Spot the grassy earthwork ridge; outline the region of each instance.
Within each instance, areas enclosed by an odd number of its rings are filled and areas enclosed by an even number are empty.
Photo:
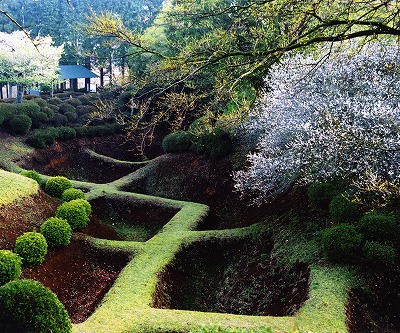
[[[133,173],[116,181],[106,184],[101,184],[73,181],[74,187],[87,190],[87,200],[93,200],[99,197],[135,201],[151,206],[174,209],[178,211],[164,227],[161,231],[146,242],[112,241],[88,237],[93,246],[110,249],[123,249],[132,253],[132,259],[120,274],[117,280],[95,312],[85,322],[73,325],[73,333],[94,333],[173,332],[270,332],[267,327],[272,328],[272,332],[287,332],[342,333],[347,332],[345,320],[345,308],[348,290],[352,287],[354,276],[351,270],[340,267],[325,267],[318,265],[311,265],[311,277],[309,298],[295,317],[250,316],[163,309],[157,309],[152,307],[159,275],[181,249],[193,242],[229,238],[245,238],[259,235],[265,229],[267,224],[257,224],[246,228],[203,231],[196,231],[197,225],[207,216],[209,209],[206,205],[120,191],[125,184],[136,180],[152,168],[152,163],[158,163],[159,158]],[[8,177],[20,180],[20,176],[3,172]],[[32,187],[32,181],[26,178],[25,183]]]

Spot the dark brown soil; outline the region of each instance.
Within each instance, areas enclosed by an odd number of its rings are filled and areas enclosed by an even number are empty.
[[[113,181],[120,178],[137,169],[137,166],[123,166],[105,162],[91,156],[84,151],[88,148],[101,154],[121,160],[134,161],[138,161],[142,159],[133,150],[129,143],[124,141],[124,137],[120,135],[109,136],[95,139],[79,139],[56,143],[51,146],[44,149],[37,149],[31,154],[26,156],[18,162],[18,165],[25,169],[33,169],[41,173],[52,176],[59,175],[65,176],[71,179],[100,183],[105,183]]]
[[[165,308],[253,315],[264,315],[283,316],[295,314],[307,298],[309,271],[307,265],[299,264],[291,269],[285,269],[279,266],[270,256],[272,245],[270,238],[265,235],[257,240],[240,240],[200,242],[183,249],[161,275],[154,301],[154,306],[158,308]]]
[[[1,207],[0,212],[0,249],[12,249],[14,246],[16,238],[22,234],[22,233],[35,230],[48,218],[55,215],[55,211],[59,204],[57,200],[50,197],[42,191],[39,191],[39,193],[28,198],[24,198],[23,201]]]

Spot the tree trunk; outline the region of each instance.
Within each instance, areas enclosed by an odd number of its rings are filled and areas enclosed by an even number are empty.
[[[23,98],[24,86],[23,84],[17,84],[17,90],[16,103],[22,103]]]
[[[104,69],[102,66],[100,69],[100,86],[103,87],[104,87]]]

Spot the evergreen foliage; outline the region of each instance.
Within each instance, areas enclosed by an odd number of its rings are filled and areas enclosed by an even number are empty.
[[[53,176],[55,177],[50,177],[47,181],[45,187],[45,191],[50,195],[56,197],[61,198],[63,192],[67,189],[72,188],[72,184],[70,180],[67,178],[63,176]]]
[[[61,246],[65,246],[69,244],[72,236],[72,231],[71,227],[67,221],[56,217],[53,217],[48,219],[41,225],[40,230],[41,234],[45,237],[47,242],[49,246],[54,247]]]
[[[16,280],[8,283],[0,287],[0,331],[12,333],[22,332],[27,333],[68,333],[72,331],[72,326],[66,310],[55,294],[40,283],[32,280]]]
[[[20,236],[16,240],[15,247],[14,251],[22,258],[24,264],[30,266],[34,266],[42,263],[47,253],[47,243],[45,238],[42,234],[35,232],[27,232]]]
[[[22,261],[18,254],[13,253],[12,251],[6,250],[0,250],[0,286],[1,286],[8,282],[13,280],[18,279],[21,274],[21,269]]]

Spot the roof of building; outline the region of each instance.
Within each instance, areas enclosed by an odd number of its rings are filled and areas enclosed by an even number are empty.
[[[68,79],[87,78],[95,78],[100,77],[85,67],[81,65],[60,65],[59,68],[61,73],[59,77],[61,79]]]

